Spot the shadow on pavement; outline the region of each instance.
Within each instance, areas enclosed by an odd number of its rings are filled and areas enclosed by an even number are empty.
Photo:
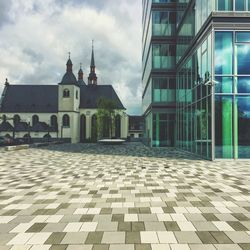
[[[191,154],[178,150],[174,148],[150,148],[139,142],[127,142],[121,145],[104,145],[96,143],[89,143],[67,144],[63,144],[53,145],[45,147],[41,147],[40,149],[44,149],[48,150],[71,153],[77,153],[97,155],[110,155],[119,156],[144,157],[165,158],[188,159],[193,160],[202,159]]]

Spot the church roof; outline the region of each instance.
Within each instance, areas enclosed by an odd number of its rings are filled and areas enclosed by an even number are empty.
[[[81,91],[80,108],[97,108],[97,104],[100,98],[110,99],[113,100],[117,105],[117,109],[125,109],[123,105],[115,91],[112,86],[113,85],[83,85],[80,87]]]
[[[0,112],[20,113],[24,112],[25,113],[54,113],[58,112],[58,85],[9,85],[7,88],[4,96],[1,103]]]
[[[74,74],[72,73],[74,72],[66,72],[63,77],[61,83],[58,84],[65,85],[69,85],[71,84],[78,85],[78,82]]]
[[[5,113],[58,113],[58,85],[9,85],[6,89],[5,95],[3,97],[2,102],[0,108],[0,112]],[[97,108],[97,103],[100,98],[104,98],[113,100],[117,105],[117,109],[125,109],[123,105],[112,86],[113,85],[80,85],[80,108],[82,109],[86,108],[93,109]]]
[[[8,122],[2,122],[0,125],[0,131],[12,131],[13,130],[13,126]]]

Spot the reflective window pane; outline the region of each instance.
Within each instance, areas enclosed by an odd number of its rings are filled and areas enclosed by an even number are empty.
[[[238,11],[242,11],[246,10],[245,1],[246,0],[236,0],[235,3],[235,10]]]
[[[217,10],[222,11],[232,11],[233,9],[233,0],[217,0]]]
[[[236,57],[237,59],[236,64],[237,74],[250,74],[250,66],[249,68],[250,62],[250,44],[236,44]]]
[[[218,158],[228,158],[230,159],[234,157],[233,150],[233,101],[232,97],[228,96],[216,96],[215,99],[215,157]]]
[[[238,145],[236,145],[236,152],[238,147],[238,158],[249,158],[250,156],[250,96],[238,96],[236,100],[237,104],[237,112],[235,115],[235,119],[237,119],[238,125],[236,128],[236,134],[238,129]]]
[[[216,77],[215,80],[215,92],[218,93],[232,93],[233,89],[233,78],[231,77]]]
[[[248,77],[240,77],[236,78],[236,92],[239,93],[250,93],[250,76]]]
[[[171,69],[175,67],[175,47],[174,45],[164,44],[156,44],[154,45],[153,46],[153,68],[157,69],[158,68],[162,68]]]
[[[233,37],[233,33],[231,32],[216,32],[215,35],[215,74],[232,74],[233,72],[233,45],[232,41]]]
[[[236,32],[236,42],[250,42],[250,32]],[[249,0],[249,4],[250,2],[250,0]]]
[[[174,35],[175,30],[176,16],[176,12],[160,11],[154,11],[153,14],[153,35],[164,36],[168,35],[166,36]]]

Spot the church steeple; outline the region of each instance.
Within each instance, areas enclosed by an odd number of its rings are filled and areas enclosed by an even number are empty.
[[[94,52],[94,42],[92,39],[92,51],[91,58],[90,69],[90,73],[88,79],[88,85],[92,85],[91,84],[97,85],[97,77],[95,71],[95,67]]]
[[[70,58],[70,51],[69,54],[69,58],[66,65],[67,65],[67,72],[72,72],[72,68],[73,66],[72,62]]]

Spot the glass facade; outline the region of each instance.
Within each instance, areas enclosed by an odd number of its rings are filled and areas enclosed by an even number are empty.
[[[212,61],[211,52],[211,36],[210,34],[197,49],[184,63],[177,75],[177,126],[176,145],[180,148],[199,155],[205,158],[211,158],[212,150],[212,144],[211,119],[212,115],[211,110],[211,104],[212,94],[210,86],[204,84],[211,74],[212,67],[211,65]]]
[[[143,94],[142,103],[146,124],[144,134],[145,135],[144,142],[153,147],[174,146],[174,132],[175,126],[176,82],[175,70],[176,64],[176,42],[175,44],[176,32],[177,14],[183,12],[183,9],[179,9],[175,0],[143,0],[143,36],[142,41],[143,47],[142,60],[143,74],[142,78],[143,84]],[[186,1],[180,1],[183,5]]]
[[[232,31],[216,31],[215,34],[215,80],[216,78],[215,92],[215,158],[250,158],[250,135],[248,131],[249,130],[250,110],[250,70],[249,66],[250,60],[250,32]]]
[[[249,26],[250,10],[250,0],[217,0],[207,1],[199,0],[193,1],[143,0],[143,107],[146,123],[146,140],[148,145],[156,147],[167,146],[175,146],[210,160],[219,159],[239,159],[250,158],[250,30]]]

